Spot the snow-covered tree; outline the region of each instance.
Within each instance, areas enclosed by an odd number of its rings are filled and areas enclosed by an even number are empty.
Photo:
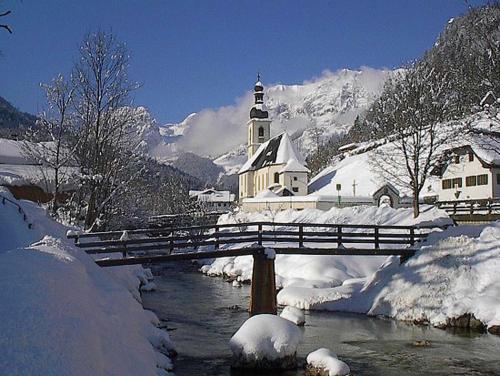
[[[450,83],[446,73],[437,72],[424,62],[419,62],[394,78],[391,82],[393,93],[384,103],[385,108],[383,116],[378,119],[378,126],[385,129],[386,134],[392,134],[392,141],[385,146],[376,149],[375,158],[371,161],[373,168],[390,181],[404,188],[409,188],[412,193],[414,216],[416,217],[420,214],[419,195],[432,169],[438,161],[444,144],[452,141],[457,130],[448,125],[446,133],[441,130],[441,123],[447,118],[448,102],[444,94],[449,88]]]
[[[40,165],[40,170],[46,181],[46,190],[53,195],[51,210],[54,215],[58,211],[61,186],[69,182],[73,177],[66,167],[74,164],[74,150],[78,142],[71,144],[70,140],[74,131],[74,120],[71,113],[74,90],[71,84],[67,82],[62,75],[58,75],[51,83],[41,85],[45,92],[47,104],[46,110],[39,114],[36,125],[27,131],[26,140],[22,145],[23,153]]]
[[[98,32],[87,36],[80,47],[80,58],[73,69],[72,76],[75,89],[75,106],[78,117],[80,142],[77,149],[77,154],[83,175],[82,187],[86,192],[86,205],[85,227],[92,229],[105,218],[114,197],[140,172],[136,168],[134,173],[130,174],[129,167],[136,162],[133,143],[134,139],[131,135],[133,112],[121,109],[130,104],[129,93],[138,86],[129,82],[127,73],[129,57],[127,50],[123,43],[119,42],[114,35]]]

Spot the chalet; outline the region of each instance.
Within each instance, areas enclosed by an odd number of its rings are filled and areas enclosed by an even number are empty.
[[[469,142],[448,149],[444,151],[442,160],[438,167],[432,172],[440,177],[440,182],[437,193],[439,201],[451,201],[474,200],[491,199],[500,197],[500,139],[495,140],[493,136],[476,134],[472,136]]]
[[[309,170],[303,165],[303,159],[294,146],[286,131],[274,137],[270,137],[271,132],[270,128],[271,122],[263,103],[264,89],[259,76],[254,88],[255,103],[250,112],[250,119],[247,124],[247,147],[248,159],[238,172],[239,178],[239,200],[256,197],[270,189],[281,196],[307,196],[308,176]]]
[[[231,208],[235,202],[235,194],[233,194],[228,191],[218,191],[214,189],[207,189],[200,191],[194,190],[190,190],[189,193],[190,199],[196,202],[201,205],[204,211],[213,212],[228,212]]]

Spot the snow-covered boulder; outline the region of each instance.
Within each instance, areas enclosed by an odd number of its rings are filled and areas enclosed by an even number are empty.
[[[336,354],[325,348],[321,348],[307,355],[306,376],[342,376],[349,375],[350,369],[348,365],[344,362],[338,359]]]
[[[263,314],[254,316],[248,319],[233,336],[229,342],[233,357],[232,367],[237,368],[280,369],[291,369],[296,368],[297,364],[296,354],[298,346],[302,339],[302,334],[299,328],[289,321],[274,315],[268,314]]]
[[[299,326],[303,326],[305,323],[305,317],[303,311],[297,308],[290,306],[286,306],[282,311],[280,315],[283,318],[290,321]]]

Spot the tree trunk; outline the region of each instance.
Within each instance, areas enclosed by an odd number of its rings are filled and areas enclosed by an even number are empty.
[[[420,212],[419,196],[419,192],[414,192],[413,197],[413,210],[414,218],[416,218],[419,216]]]
[[[96,194],[95,189],[93,189],[89,199],[86,216],[85,223],[85,228],[88,229],[93,225],[96,219]]]

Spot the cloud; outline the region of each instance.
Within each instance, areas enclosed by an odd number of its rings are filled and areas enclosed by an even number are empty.
[[[198,113],[189,120],[183,136],[179,142],[179,149],[193,152],[197,154],[215,157],[245,142],[246,138],[246,124],[249,119],[249,113],[253,100],[252,94],[249,90],[244,96],[237,99],[235,105],[221,107],[217,109],[205,109]]]

